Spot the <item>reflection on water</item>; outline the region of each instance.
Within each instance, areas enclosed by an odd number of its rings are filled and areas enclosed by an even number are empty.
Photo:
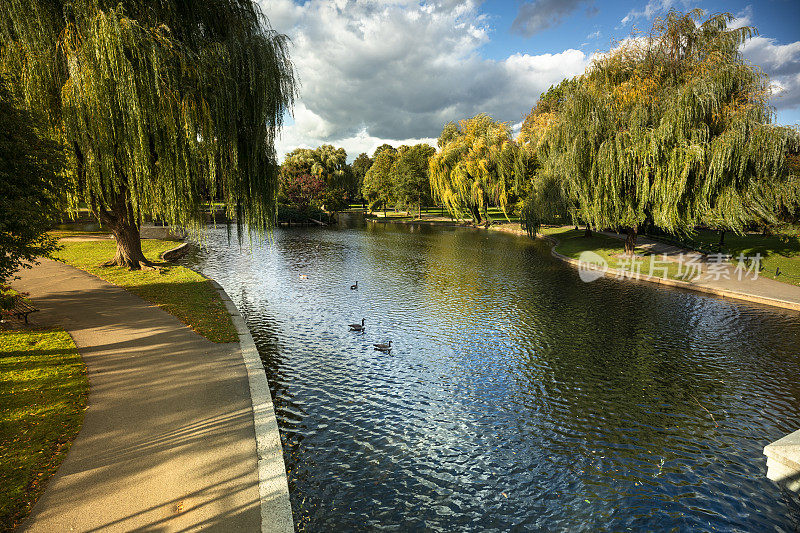
[[[279,420],[297,529],[313,531],[410,530],[705,530],[790,531],[799,528],[800,503],[766,479],[763,446],[800,426],[800,321],[797,313],[739,304],[644,284],[601,280],[585,285],[572,269],[552,259],[544,245],[525,238],[474,230],[372,224],[332,229],[278,229],[269,243],[242,250],[220,230],[212,230],[205,248],[186,258],[187,263],[220,282],[246,317],[264,361]],[[349,333],[346,325],[366,317],[366,334]],[[374,351],[371,343],[393,340],[391,355]],[[348,289],[358,279],[358,291]]]

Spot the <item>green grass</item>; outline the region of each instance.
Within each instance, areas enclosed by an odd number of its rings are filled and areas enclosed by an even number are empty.
[[[630,261],[624,257],[624,244],[622,240],[595,233],[590,237],[584,237],[584,229],[575,230],[569,226],[560,227],[541,227],[540,233],[553,237],[560,242],[553,249],[559,253],[572,259],[579,259],[582,252],[589,251],[596,253],[604,259],[610,268],[632,272]],[[650,269],[652,264],[654,268],[652,275],[663,278],[665,267],[667,278],[685,281],[684,277],[679,274],[679,264],[675,262],[655,262],[660,260],[655,256],[651,264],[650,254],[643,250],[637,248],[637,256],[646,256],[641,259],[640,275],[651,275]],[[685,267],[681,274],[685,274],[687,269]]]
[[[0,530],[11,530],[26,516],[44,489],[48,480],[60,464],[81,426],[89,388],[84,365],[69,334],[62,330],[38,331],[0,331],[0,458]]]
[[[741,253],[747,256],[754,256],[760,252],[762,259],[761,263],[762,269],[759,275],[791,284],[800,285],[800,236],[796,230],[782,235],[773,235],[749,234],[737,235],[731,232],[726,233],[724,239],[723,252],[732,255],[734,259]],[[699,230],[696,234],[685,240],[692,247],[702,246],[706,248],[718,245],[719,241],[719,232],[708,230]],[[778,277],[774,276],[778,267],[782,272]]]
[[[230,316],[218,293],[203,276],[185,267],[166,263],[159,264],[159,270],[153,271],[144,270],[133,271],[120,267],[102,267],[102,263],[114,257],[116,244],[114,240],[106,241],[62,242],[63,248],[54,254],[54,258],[81,269],[126,289],[142,298],[155,304],[176,317],[199,334],[214,342],[238,342],[238,337]],[[148,239],[142,241],[142,248],[146,258],[159,263],[161,253],[176,246],[174,241]]]

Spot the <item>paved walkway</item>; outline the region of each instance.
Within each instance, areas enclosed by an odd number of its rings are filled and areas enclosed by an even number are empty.
[[[237,344],[214,344],[197,335],[172,316],[128,292],[84,272],[54,261],[44,260],[40,266],[21,272],[15,287],[29,292],[41,312],[31,316],[32,323],[60,325],[70,332],[86,364],[91,389],[84,424],[69,453],[20,530],[38,532],[97,531],[260,531],[261,519],[255,434],[247,374]]]
[[[741,298],[768,304],[773,303],[786,304],[779,306],[800,310],[800,286],[790,284],[759,276],[754,279],[751,274],[740,276],[735,270],[736,266],[728,262],[716,264],[711,269],[708,262],[704,262],[701,274],[691,281],[690,285],[715,291],[725,291],[743,296],[749,296],[753,298]],[[637,239],[637,248],[642,249],[659,256],[666,255],[669,260],[678,261],[681,255],[686,260],[694,258],[701,262],[707,259],[702,254],[644,237],[640,236]],[[622,240],[627,239],[625,235],[604,231],[599,233]]]

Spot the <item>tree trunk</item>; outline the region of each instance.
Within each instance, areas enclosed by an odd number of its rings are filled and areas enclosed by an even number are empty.
[[[725,230],[720,230],[720,236],[719,245],[721,248],[724,244],[724,242]]]
[[[625,253],[628,255],[633,255],[635,250],[637,233],[637,228],[633,227],[632,228],[628,228],[627,233],[627,238],[625,242]]]
[[[148,267],[153,264],[145,258],[142,251],[141,244],[140,229],[137,223],[128,224],[127,222],[123,222],[111,227],[110,228],[116,240],[117,244],[115,258],[104,265],[109,266],[123,266],[133,270],[138,270],[144,267]]]
[[[592,232],[590,226],[587,224],[585,228],[584,235],[585,238],[588,238],[592,237]]]
[[[123,188],[115,195],[114,202],[108,210],[95,204],[93,207],[102,224],[108,228],[114,236],[117,244],[115,257],[102,265],[104,266],[122,266],[134,270],[152,267],[152,263],[144,257],[141,246],[140,224],[127,198],[127,191]]]
[[[480,211],[478,207],[472,204],[471,209],[471,211],[474,225],[479,225],[482,221]]]

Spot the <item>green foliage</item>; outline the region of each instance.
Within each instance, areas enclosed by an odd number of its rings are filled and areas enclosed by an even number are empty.
[[[63,163],[60,147],[40,132],[41,125],[32,114],[16,106],[4,78],[0,77],[0,251],[0,281],[10,278],[20,267],[26,267],[39,256],[48,255],[57,247],[56,241],[47,235],[46,231],[51,225],[59,207],[62,182],[60,173]]]
[[[291,174],[296,175],[306,174],[320,178],[323,182],[326,188],[344,187],[347,176],[346,151],[342,148],[336,148],[331,145],[323,145],[315,149],[298,148],[287,154],[281,167],[281,173],[285,175]]]
[[[378,155],[382,152],[387,150],[391,151],[395,151],[396,149],[392,146],[388,144],[384,143],[375,149],[375,150],[372,157],[373,160],[377,158]]]
[[[67,190],[73,208],[82,201],[114,231],[136,229],[143,216],[158,218],[170,224],[199,229],[203,222],[201,208],[210,195],[225,202],[228,216],[258,231],[271,227],[275,218],[278,170],[273,147],[274,137],[296,93],[293,72],[286,50],[286,37],[273,32],[254,0],[235,0],[206,2],[111,0],[7,0],[0,8],[0,36],[4,70],[14,76],[14,85],[28,106],[48,118],[52,137],[66,148],[69,183]]]
[[[387,148],[379,147],[373,160],[373,163],[365,176],[362,191],[363,196],[370,206],[371,211],[376,207],[382,206],[385,210],[386,206],[394,202],[394,188],[392,184],[391,169],[398,157],[397,150],[391,147]]]
[[[360,196],[363,188],[364,178],[372,163],[372,159],[365,153],[361,153],[354,161],[351,166],[354,177],[354,182],[356,194],[354,196]]]
[[[436,152],[435,148],[426,144],[419,144],[412,146],[401,146],[398,151],[398,156],[390,171],[390,177],[393,188],[393,197],[397,204],[408,207],[414,205],[420,210],[423,205],[429,205],[432,201],[428,168],[430,159]]]
[[[40,331],[0,331],[0,440],[0,522],[0,530],[11,531],[26,517],[67,453],[82,424],[89,387],[83,362],[69,334],[62,330]]]
[[[470,213],[476,223],[482,221],[481,213],[485,213],[490,205],[497,205],[506,213],[516,183],[522,181],[520,174],[527,166],[522,160],[525,156],[511,139],[510,130],[506,123],[497,122],[487,115],[481,114],[469,119],[460,121],[458,125],[448,122],[438,140],[440,151],[430,159],[429,172],[431,187],[434,197],[439,201],[453,214],[459,216],[465,212]]]
[[[327,188],[322,196],[322,205],[327,212],[334,213],[346,210],[349,206],[348,193],[342,188]]]
[[[289,183],[298,181],[302,175],[314,177],[322,181],[323,189],[320,193],[320,204],[313,202],[317,207],[324,204],[329,211],[338,211],[342,210],[341,206],[357,195],[357,178],[352,168],[346,163],[347,155],[343,148],[336,148],[331,145],[323,145],[315,149],[297,148],[287,155],[281,167],[282,183]]]
[[[556,175],[565,180],[562,189],[576,206],[576,216],[596,227],[637,227],[647,221],[671,233],[686,233],[702,222],[739,231],[750,221],[774,223],[778,212],[796,202],[796,187],[789,179],[785,163],[787,154],[798,152],[797,131],[771,125],[772,111],[768,104],[769,89],[767,77],[742,59],[738,47],[756,31],[749,27],[728,29],[731,14],[718,14],[701,21],[702,11],[696,10],[688,14],[672,12],[663,20],[657,20],[650,34],[630,40],[596,60],[584,75],[553,90],[540,110],[535,109],[525,128],[526,138],[544,164],[547,176]]]
[[[523,192],[524,198],[520,212],[520,219],[522,227],[530,234],[536,234],[542,224],[563,224],[574,222],[574,203],[570,200],[569,195],[565,188],[565,181],[557,175],[540,172],[529,183],[529,188]]]

